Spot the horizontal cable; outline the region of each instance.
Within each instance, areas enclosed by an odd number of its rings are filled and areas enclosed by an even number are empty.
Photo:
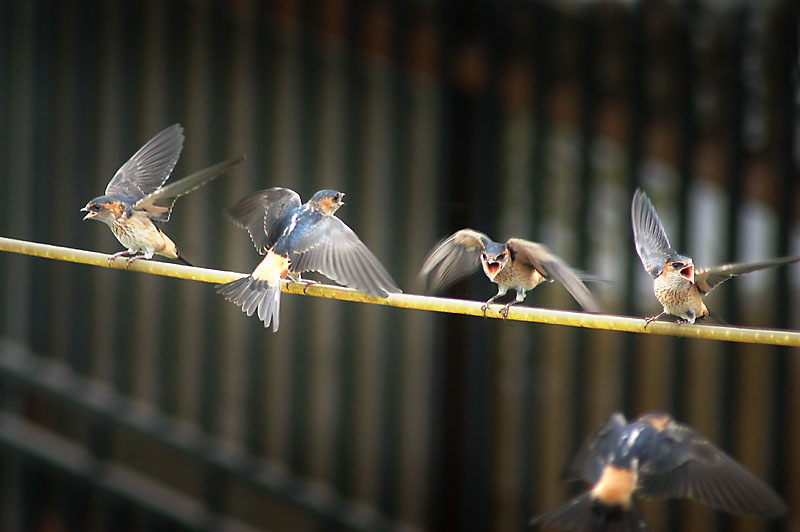
[[[511,307],[507,320],[534,322],[606,330],[664,335],[768,345],[800,346],[800,331],[704,325],[688,325],[660,321],[652,322],[645,330],[643,318],[519,306]],[[118,259],[109,265],[108,255],[99,253],[0,237],[0,251],[4,251],[66,261],[211,283],[225,283],[243,277],[241,273],[208,269],[163,262],[139,260],[126,267],[126,259]],[[407,294],[392,294],[385,298],[378,298],[352,289],[326,284],[313,284],[307,287],[304,283],[283,282],[282,291],[290,293],[348,301],[384,305],[403,308],[483,317],[482,302]],[[499,312],[501,305],[492,305],[485,315],[490,318],[502,318]]]

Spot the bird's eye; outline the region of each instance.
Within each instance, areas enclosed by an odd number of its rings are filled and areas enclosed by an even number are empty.
[[[94,212],[98,212],[101,208],[99,204],[93,204],[89,206],[89,210],[90,210]]]
[[[481,257],[483,260],[487,260],[488,258],[486,253],[484,252],[485,253],[481,253]]]
[[[336,201],[337,202],[341,201],[342,196],[341,193],[336,193],[333,198],[335,202]]]
[[[681,269],[685,267],[685,264],[681,262],[675,262],[671,264],[674,269]]]
[[[497,255],[497,260],[504,260],[506,256],[506,253],[504,252]]]

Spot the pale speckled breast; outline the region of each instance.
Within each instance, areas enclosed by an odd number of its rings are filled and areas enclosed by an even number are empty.
[[[662,275],[660,275],[654,279],[654,294],[667,313],[688,319],[688,311],[692,312],[695,318],[707,315],[707,310],[702,300],[702,297],[696,287],[688,281],[678,276],[669,280]]]
[[[126,218],[124,223],[116,223],[110,225],[111,230],[122,245],[129,249],[151,255],[155,253],[171,258],[177,258],[177,251],[174,243],[146,216],[135,214]]]
[[[543,276],[535,269],[526,264],[516,261],[511,263],[501,270],[495,277],[494,282],[506,288],[515,288],[520,286],[527,291],[532,289],[544,280]]]

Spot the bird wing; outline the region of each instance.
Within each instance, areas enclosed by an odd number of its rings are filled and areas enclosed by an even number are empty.
[[[688,260],[688,258],[679,254],[671,247],[662,224],[659,219],[654,207],[644,191],[637,189],[633,197],[631,208],[631,216],[635,246],[637,252],[646,271],[653,276],[657,276],[662,270],[667,260],[680,258]]]
[[[650,459],[644,460],[639,469],[639,494],[655,498],[692,498],[718,510],[734,514],[755,514],[764,516],[777,517],[786,512],[786,505],[772,489],[733,459],[691,428],[671,420],[662,431],[659,450]]]
[[[718,285],[734,276],[748,273],[771,267],[792,263],[800,261],[800,256],[794,257],[782,257],[759,262],[745,263],[736,263],[695,270],[695,281],[696,285],[703,295],[711,291]]]
[[[480,253],[484,251],[487,245],[492,242],[488,236],[480,232],[470,229],[462,229],[438,243],[426,258],[419,272],[419,277],[425,279],[428,291],[436,292],[452,284],[476,271],[480,266]]]
[[[521,261],[535,268],[547,278],[554,279],[563,285],[583,308],[590,311],[599,312],[600,307],[588,289],[579,277],[578,273],[574,270],[562,259],[555,255],[544,245],[521,239],[513,238],[508,240],[507,245],[516,260]]]
[[[570,466],[565,472],[566,480],[583,480],[593,485],[600,478],[603,468],[607,463],[610,450],[615,445],[614,433],[627,425],[627,419],[619,412],[615,412],[609,418],[578,450]]]
[[[248,231],[256,249],[262,255],[275,244],[278,238],[278,222],[287,210],[293,210],[301,206],[301,198],[296,192],[290,189],[277,187],[256,192],[242,199],[224,212],[227,217],[238,226]]]
[[[313,224],[309,230],[301,234],[293,244],[293,250],[290,256],[290,269],[294,272],[314,271],[320,273],[342,285],[365,292],[377,297],[386,297],[388,293],[401,293],[395,282],[380,262],[358,237],[353,230],[337,217],[324,215],[317,223]]]
[[[158,222],[165,222],[169,221],[172,209],[177,198],[193,191],[227,171],[231,167],[242,161],[244,157],[240,156],[222,162],[190,175],[171,184],[157,189],[153,192],[145,196],[134,204],[133,208],[145,211],[150,218]]]
[[[157,134],[136,152],[116,173],[107,185],[105,193],[110,196],[120,196],[137,201],[158,189],[169,177],[180,156],[184,141],[183,128],[178,124],[174,124]]]

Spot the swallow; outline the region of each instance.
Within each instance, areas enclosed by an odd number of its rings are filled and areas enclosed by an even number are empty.
[[[342,285],[362,291],[374,296],[385,298],[391,293],[401,293],[395,282],[378,260],[351,229],[334,214],[343,204],[344,193],[333,190],[321,190],[315,193],[307,203],[301,205],[301,198],[295,191],[284,188],[270,188],[244,198],[224,213],[237,225],[247,230],[258,252],[266,256],[251,274],[229,283],[217,285],[217,292],[238,306],[251,317],[256,312],[266,328],[271,322],[274,333],[279,329],[280,281],[288,277],[294,282],[312,283],[301,278],[302,273],[311,271],[320,273]]]
[[[648,413],[629,423],[621,413],[615,413],[579,450],[568,473],[570,480],[583,480],[591,485],[588,490],[568,502],[533,519],[530,524],[540,524],[564,531],[611,531],[618,532],[647,531],[648,527],[634,500],[634,496],[655,499],[684,498],[693,499],[717,510],[737,515],[751,514],[767,518],[778,518],[787,512],[786,504],[775,491],[693,429],[677,422],[667,413]]]
[[[642,189],[637,189],[633,197],[631,208],[632,225],[636,250],[646,271],[654,278],[654,293],[664,310],[657,315],[646,318],[645,327],[653,321],[667,314],[677,316],[680,323],[694,324],[697,319],[703,318],[711,314],[702,299],[718,285],[734,276],[781,265],[800,261],[800,256],[777,258],[759,262],[728,264],[700,269],[696,268],[691,258],[677,253],[670,245],[664,229],[650,200]]]
[[[128,249],[108,256],[109,266],[117,257],[127,257],[127,266],[139,259],[150,259],[156,254],[179,260],[187,265],[191,265],[179,251],[174,243],[156,224],[169,221],[174,203],[181,196],[191,192],[220,175],[242,160],[243,156],[225,161],[190,175],[168,186],[164,186],[180,156],[184,141],[183,128],[177,123],[157,134],[144,145],[118,170],[105,189],[105,194],[89,201],[81,211],[87,213],[82,220],[96,220],[107,224],[120,243]]]
[[[562,259],[553,254],[548,248],[541,244],[517,238],[511,238],[505,243],[495,242],[483,233],[470,229],[462,229],[437,244],[424,261],[419,274],[426,282],[429,291],[437,291],[471,274],[481,265],[486,276],[498,286],[498,292],[482,306],[484,317],[489,305],[512,289],[516,290],[516,297],[499,311],[505,319],[512,305],[523,302],[527,292],[545,281],[559,281],[585,310],[599,311],[600,307],[580,278],[580,274],[574,270]]]

